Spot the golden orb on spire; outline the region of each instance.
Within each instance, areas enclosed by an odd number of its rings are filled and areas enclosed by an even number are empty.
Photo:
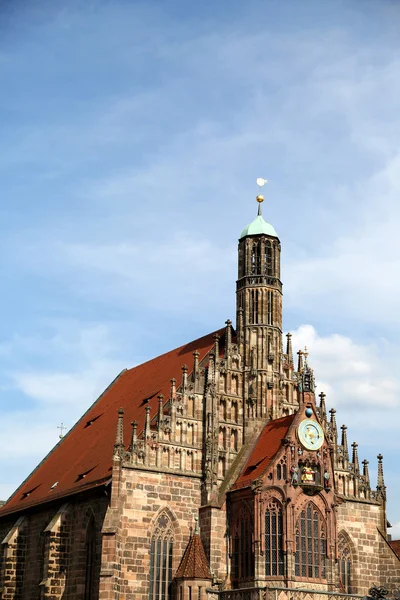
[[[257,195],[256,199],[258,203],[262,203],[264,200],[264,196],[260,195]]]

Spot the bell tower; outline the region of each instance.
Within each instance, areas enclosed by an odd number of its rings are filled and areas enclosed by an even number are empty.
[[[244,228],[239,238],[238,255],[237,304],[237,330],[239,347],[244,363],[243,392],[245,404],[245,423],[249,423],[278,417],[278,400],[281,370],[282,342],[282,284],[280,280],[280,242],[273,226],[266,222],[262,215],[262,203],[265,197],[257,195],[258,213],[254,221]]]

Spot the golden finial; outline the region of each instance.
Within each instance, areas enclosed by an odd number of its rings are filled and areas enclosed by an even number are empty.
[[[257,177],[256,182],[259,187],[263,187],[267,182],[268,184],[268,180],[262,178],[258,178]],[[264,196],[260,194],[256,197],[257,202],[260,204],[264,201]]]

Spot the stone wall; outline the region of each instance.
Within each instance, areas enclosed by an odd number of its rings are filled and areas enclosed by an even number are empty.
[[[385,534],[382,530],[382,507],[378,504],[372,504],[360,501],[345,501],[337,507],[337,520],[339,533],[343,531],[347,534],[352,546],[353,569],[354,577],[353,584],[355,593],[362,595],[366,594],[372,585],[384,585],[392,589],[400,584],[400,562],[389,546],[385,538]]]
[[[165,512],[173,527],[173,574],[175,574],[188,543],[191,531],[194,526],[200,504],[200,477],[166,473],[161,473],[125,468],[121,468],[121,474],[119,498],[114,498],[105,520],[103,539],[107,544],[103,543],[103,570],[100,586],[100,600],[121,600],[129,597],[130,600],[141,600],[148,596],[150,577],[150,559],[151,537],[161,512]]]
[[[68,504],[64,504],[60,501],[28,511],[23,515],[1,520],[0,526],[1,558],[0,571],[1,575],[0,596],[1,600],[34,600],[38,599],[59,600],[83,600],[85,590],[85,582],[88,570],[86,564],[86,535],[89,522],[93,519],[95,536],[94,543],[95,549],[93,563],[93,578],[97,589],[100,570],[101,546],[101,529],[108,502],[103,488],[102,492],[92,493],[70,498]]]

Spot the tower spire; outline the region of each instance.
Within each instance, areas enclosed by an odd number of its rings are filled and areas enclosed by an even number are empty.
[[[255,397],[250,392],[250,386],[254,390],[259,390],[259,401],[248,405],[249,419],[262,419],[272,410],[272,414],[278,414],[278,407],[272,407],[277,401],[274,391],[264,391],[265,381],[269,383],[268,390],[277,390],[282,353],[282,284],[280,280],[280,243],[275,229],[262,216],[262,204],[264,197],[260,192],[256,198],[258,205],[258,214],[254,220],[244,228],[239,239],[238,256],[237,303],[236,319],[238,334],[238,346],[243,357],[244,379],[246,400]],[[255,181],[259,187],[263,187],[268,181],[260,178]],[[254,429],[252,424],[247,419],[246,430]]]
[[[353,469],[355,474],[358,474],[360,470],[359,466],[358,451],[357,449],[358,445],[356,442],[353,442],[352,444],[353,454],[352,452],[352,457]]]
[[[320,401],[320,405],[319,410],[320,408],[319,414],[322,421],[326,422],[327,415],[326,414],[326,409],[325,398],[326,396],[324,392],[321,392],[319,395]]]
[[[384,482],[383,465],[383,458],[382,454],[378,454],[377,458],[378,460],[378,467],[377,488],[377,492],[378,494],[381,498],[386,499],[386,487]]]
[[[292,335],[289,331],[286,336],[287,338],[287,343],[286,352],[289,365],[293,366],[294,365],[293,358],[292,339]]]
[[[364,458],[362,465],[363,463],[363,476],[366,484],[368,485],[370,484],[369,467],[368,469],[369,461],[365,459]]]
[[[346,424],[341,426],[342,434],[342,438],[341,443],[343,451],[343,457],[345,462],[348,462],[349,458],[348,448],[347,433],[347,428]]]
[[[123,425],[124,409],[120,408],[118,411],[118,416],[116,436],[116,440],[114,446],[114,454],[118,454],[122,457],[124,450],[124,446]]]

